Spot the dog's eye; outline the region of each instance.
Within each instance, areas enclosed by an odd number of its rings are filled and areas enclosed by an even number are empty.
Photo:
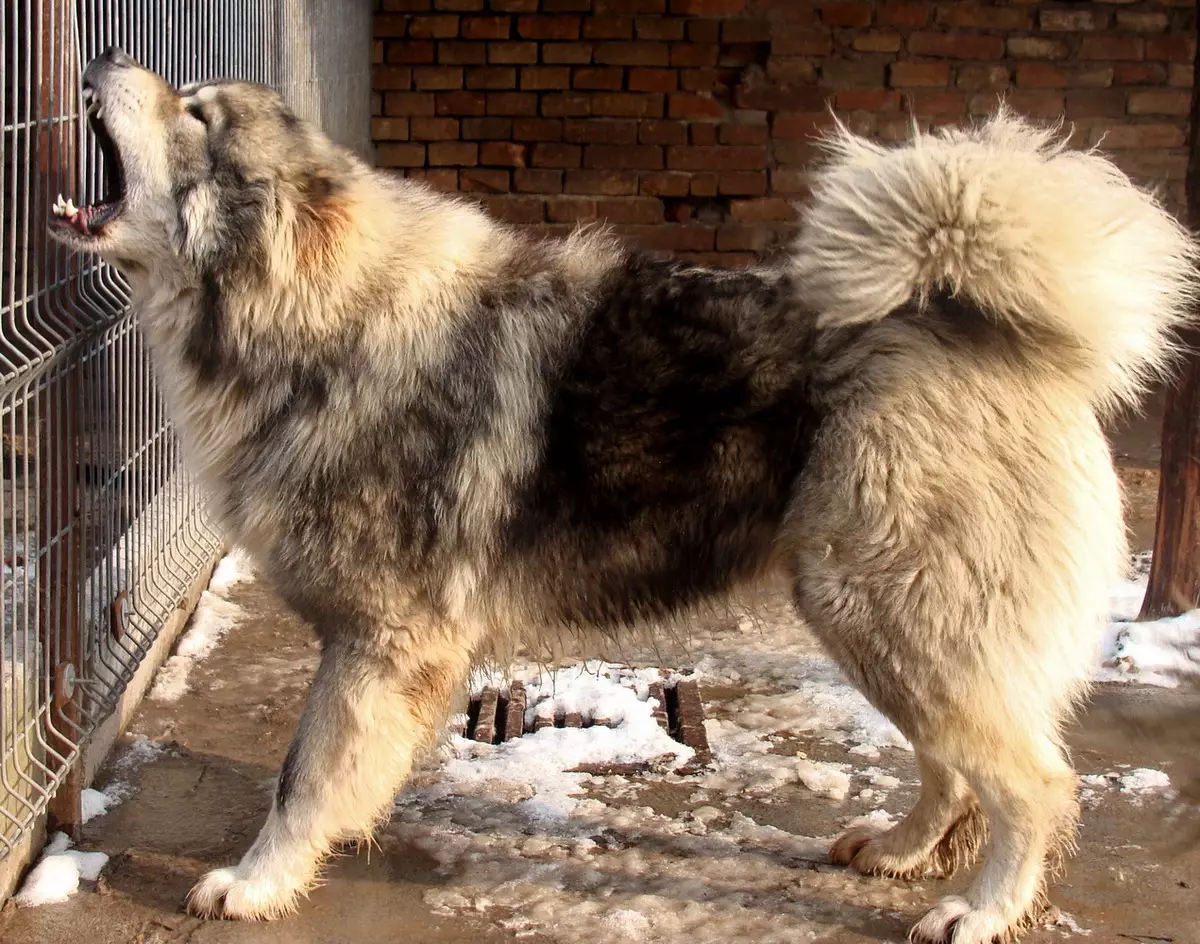
[[[191,117],[207,127],[208,123],[207,117],[202,107],[197,103],[192,103],[186,106],[186,110]]]

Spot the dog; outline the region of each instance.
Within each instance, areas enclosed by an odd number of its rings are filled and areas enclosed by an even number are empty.
[[[1076,781],[1061,735],[1096,662],[1108,588],[1127,563],[1120,491],[1099,421],[1167,369],[1196,295],[1197,246],[1182,226],[1102,155],[1071,150],[1058,134],[1001,111],[974,128],[940,131],[888,149],[835,128],[786,260],[730,271],[657,258],[624,246],[600,228],[542,242],[491,220],[473,203],[370,168],[291,113],[272,90],[231,80],[175,87],[113,48],[86,66],[82,84],[107,172],[108,195],[90,208],[59,199],[48,225],[63,245],[98,255],[123,272],[188,462],[206,489],[215,519],[319,635],[324,652],[263,829],[239,864],[206,873],[188,896],[196,915],[264,919],[293,911],[334,843],[367,835],[385,817],[418,752],[435,739],[472,664],[529,631],[607,633],[655,625],[770,579],[785,578],[797,611],[859,689],[913,742],[922,788],[914,809],[892,830],[842,835],[830,857],[867,874],[908,877],[947,873],[987,853],[965,896],[944,898],[914,924],[914,941],[977,944],[1016,935],[1038,913],[1049,858],[1070,846],[1077,818]]]

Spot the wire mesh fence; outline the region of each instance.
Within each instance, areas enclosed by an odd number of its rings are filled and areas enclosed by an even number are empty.
[[[0,142],[0,431],[2,435],[3,629],[0,633],[0,863],[16,848],[73,770],[86,739],[114,707],[166,621],[221,549],[195,484],[179,463],[179,450],[120,274],[96,260],[71,255],[48,239],[44,222],[58,193],[73,195],[81,205],[101,197],[104,161],[81,117],[79,77],[84,64],[111,44],[119,46],[174,84],[224,75],[278,86],[300,114],[320,122],[335,139],[363,153],[369,145],[370,1],[313,0],[88,2],[84,0],[5,0],[0,16],[3,136]]]

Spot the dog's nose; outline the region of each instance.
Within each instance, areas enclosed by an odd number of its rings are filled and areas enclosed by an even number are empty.
[[[137,65],[136,61],[117,46],[109,46],[102,54],[100,58],[115,66],[124,67],[129,67]]]

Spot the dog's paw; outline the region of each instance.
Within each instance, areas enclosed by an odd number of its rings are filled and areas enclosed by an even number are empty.
[[[293,913],[300,892],[295,886],[259,875],[247,875],[241,865],[209,871],[189,892],[186,906],[189,912],[201,918],[221,918],[251,920],[269,920]]]
[[[891,847],[889,831],[881,833],[863,828],[852,828],[836,840],[829,852],[831,862],[837,865],[848,866],[863,874],[903,879],[915,878],[928,871],[928,856],[922,853],[909,856],[898,855]]]
[[[910,944],[992,944],[999,941],[1010,941],[1021,925],[1015,925],[994,908],[974,908],[969,901],[960,897],[950,896],[942,899],[918,921],[909,934]]]

